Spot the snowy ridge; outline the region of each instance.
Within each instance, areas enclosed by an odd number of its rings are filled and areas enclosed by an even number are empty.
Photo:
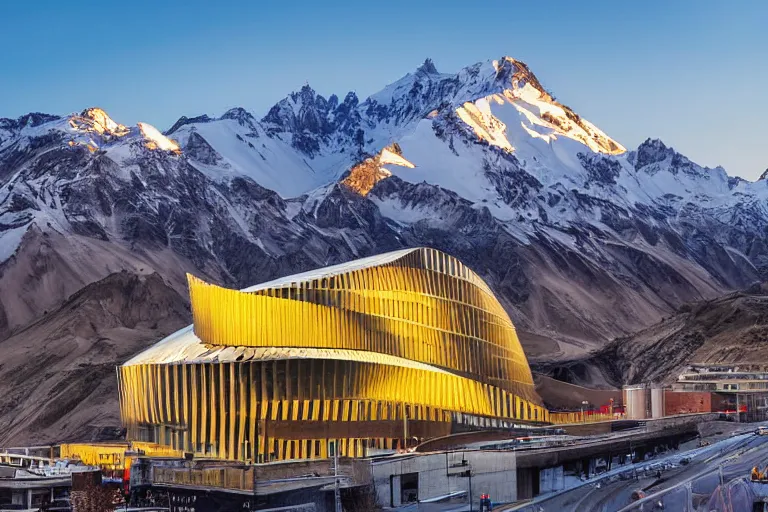
[[[559,136],[576,139],[595,151],[622,153],[623,147],[555,101],[544,91],[536,88],[539,83],[522,63],[507,57],[500,60],[474,64],[454,74],[439,73],[429,59],[419,68],[360,103],[354,93],[348,93],[342,102],[334,95],[326,99],[306,85],[279,102],[260,120],[240,108],[235,123],[231,111],[215,121],[204,115],[196,122],[184,117],[169,131],[184,147],[193,131],[203,137],[229,164],[224,176],[245,175],[287,197],[297,196],[336,181],[354,165],[414,132],[425,119],[433,119],[442,113],[456,111],[476,132],[478,137],[488,139],[490,131],[496,134],[490,139],[513,152],[515,144],[503,126],[496,121],[488,105],[503,102],[519,105],[527,114],[527,123],[545,134],[524,134],[525,139],[534,136],[549,140]],[[480,108],[485,110],[481,123],[472,123]]]
[[[454,192],[479,207],[488,207],[496,218],[506,222],[539,222],[563,228],[577,221],[601,225],[602,209],[594,205],[605,200],[629,217],[637,205],[679,209],[690,203],[713,211],[723,220],[737,204],[760,210],[768,192],[765,181],[754,183],[729,178],[722,168],[704,169],[657,141],[648,141],[631,153],[572,110],[555,101],[524,63],[506,57],[473,65],[453,74],[439,73],[429,58],[421,67],[360,102],[352,92],[341,101],[334,94],[326,100],[307,85],[276,104],[260,121],[251,113],[238,107],[215,119],[205,115],[192,118],[183,117],[164,135],[146,122],[131,129],[113,120],[102,109],[92,108],[66,118],[38,114],[0,122],[0,149],[23,149],[32,140],[48,136],[72,146],[85,146],[90,152],[103,151],[122,167],[130,167],[142,148],[180,154],[212,180],[223,182],[245,176],[286,198],[310,194],[315,197],[338,179],[365,195],[381,180],[394,175],[407,182],[431,184]],[[532,228],[517,225],[514,232],[530,232]],[[584,197],[594,200],[585,210]]]
[[[508,57],[471,65],[454,74],[440,73],[430,61],[362,101],[353,93],[325,98],[306,85],[277,103],[262,117],[238,107],[218,116],[181,117],[165,134],[145,123],[127,127],[96,107],[65,117],[36,113],[0,122],[0,266],[17,264],[29,230],[79,236],[152,255],[171,253],[189,261],[187,270],[211,274],[221,281],[242,287],[284,275],[408,247],[427,245],[455,255],[474,268],[498,289],[516,322],[533,332],[561,341],[563,331],[578,347],[647,325],[677,305],[768,278],[768,179],[751,182],[728,176],[723,168],[705,169],[661,142],[650,139],[631,151],[552,97],[523,62]],[[615,319],[601,316],[607,304],[617,304]]]

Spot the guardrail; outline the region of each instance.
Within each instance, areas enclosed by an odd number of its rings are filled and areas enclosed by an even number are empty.
[[[40,463],[49,464],[53,463],[53,459],[48,457],[29,455],[7,452],[0,452],[0,463],[21,467],[28,467],[33,463]]]
[[[747,445],[734,450],[734,447],[728,446],[719,449],[717,455],[709,457],[708,461],[728,455],[725,460],[720,460],[717,465],[705,467],[697,473],[671,487],[656,492],[623,508],[619,512],[642,512],[661,503],[664,510],[697,511],[704,503],[694,504],[694,496],[700,501],[708,496],[706,510],[751,510],[754,498],[766,496],[766,491],[762,490],[762,496],[754,492],[754,487],[768,488],[768,485],[749,482],[744,477],[728,478],[724,477],[724,467],[734,462],[739,462],[750,452],[757,453],[765,449],[764,445],[751,446]],[[730,469],[742,472],[739,467]]]
[[[172,468],[154,467],[152,478],[153,484],[165,485],[214,488],[254,492],[254,467],[225,467],[203,468]]]
[[[551,412],[550,410],[549,415],[550,422],[555,425],[559,425],[600,422],[625,419],[625,415],[616,413],[603,413],[587,411],[581,412]]]

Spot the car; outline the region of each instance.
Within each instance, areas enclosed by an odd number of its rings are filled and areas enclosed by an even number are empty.
[[[761,426],[756,429],[755,434],[758,435],[762,436],[763,435],[768,435],[768,426]]]

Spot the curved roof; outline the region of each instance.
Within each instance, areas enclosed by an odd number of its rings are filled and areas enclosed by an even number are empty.
[[[343,359],[416,368],[432,372],[448,372],[498,387],[523,396],[534,396],[532,375],[512,322],[485,282],[457,259],[434,249],[416,248],[387,253],[281,278],[240,290],[225,289],[188,275],[194,324],[171,335],[124,365],[190,363],[302,358],[309,359]]]
[[[405,249],[362,258],[339,264],[312,270],[279,278],[242,289],[241,292],[254,292],[270,288],[281,288],[298,283],[344,274],[365,268],[379,266],[387,264],[397,260],[408,254],[409,254],[419,249]]]
[[[493,293],[484,281],[470,269],[462,264],[458,259],[436,250],[428,248],[412,248],[389,252],[362,258],[339,264],[312,270],[279,278],[245,288],[239,291],[250,293],[269,289],[290,287],[308,282],[351,273],[368,268],[380,267],[403,262],[407,256],[415,256],[409,264],[413,266],[421,266],[428,268],[440,267],[445,262],[435,261],[434,255],[439,255],[441,259],[455,263],[455,269],[445,269],[440,271],[449,273],[454,277],[468,280],[489,294],[493,295]]]
[[[127,361],[123,366],[132,366],[146,364],[207,363],[246,361],[261,361],[291,359],[336,359],[390,365],[441,373],[450,373],[430,365],[380,353],[355,350],[292,347],[255,347],[233,346],[215,346],[207,345],[194,334],[192,324],[170,335],[158,343]]]

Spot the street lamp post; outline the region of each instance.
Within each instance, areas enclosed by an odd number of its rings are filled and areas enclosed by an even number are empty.
[[[333,462],[334,476],[335,486],[334,490],[335,512],[342,512],[342,508],[340,496],[340,486],[338,470],[338,453],[339,449],[338,446],[339,442],[337,438],[334,443],[333,458],[334,456]]]
[[[581,410],[582,422],[586,422],[586,417],[585,419],[584,412],[585,410],[589,404],[589,402],[585,400],[581,402]]]

